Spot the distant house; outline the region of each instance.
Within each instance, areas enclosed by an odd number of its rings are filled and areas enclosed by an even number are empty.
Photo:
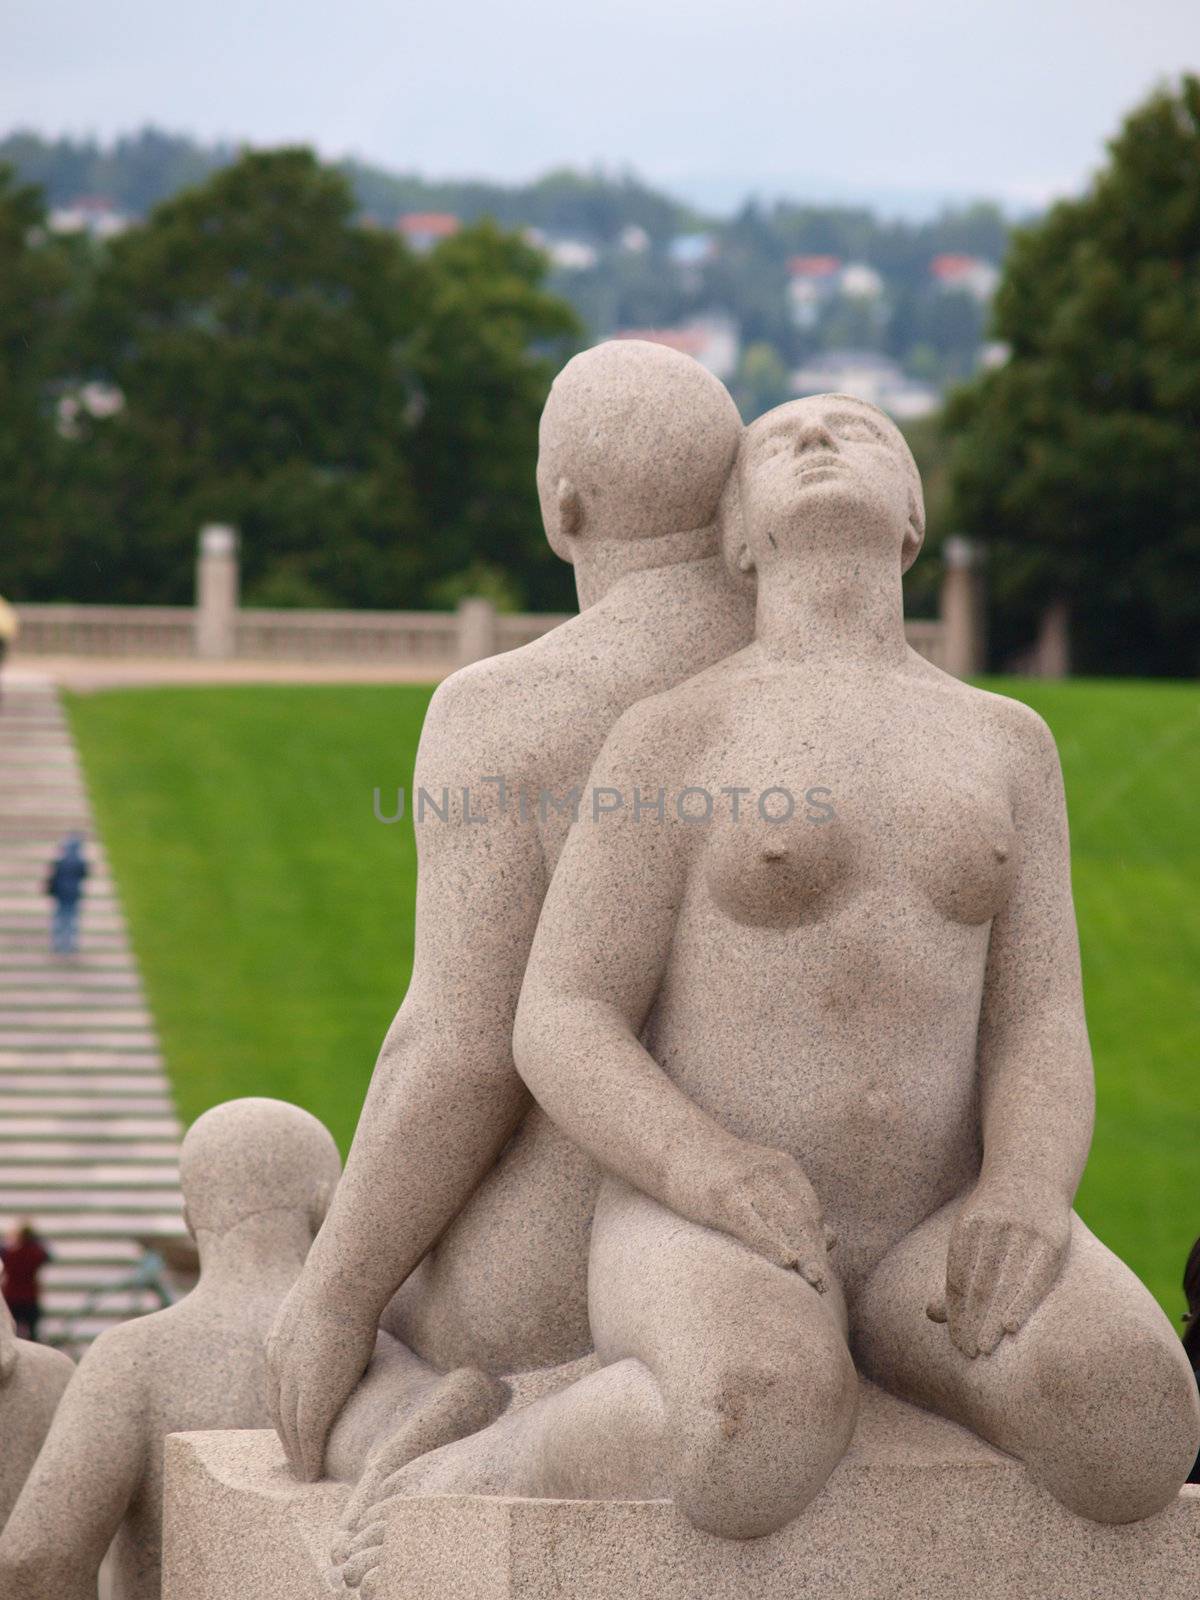
[[[843,267],[838,280],[838,292],[845,298],[873,301],[880,299],[884,293],[885,286],[883,277],[877,270],[867,264],[859,262],[851,262]]]
[[[930,275],[942,290],[965,292],[982,303],[991,299],[999,280],[999,270],[994,264],[981,258],[966,254],[947,253],[932,257],[929,268]]]
[[[675,265],[687,268],[698,267],[714,257],[717,253],[718,247],[715,237],[709,233],[691,233],[677,236],[671,240],[668,249],[668,257]]]
[[[618,339],[639,339],[667,346],[690,356],[723,381],[731,378],[736,371],[740,354],[740,336],[737,323],[724,312],[712,312],[671,328],[632,328],[619,331],[613,336]]]
[[[59,234],[85,233],[96,239],[111,238],[125,231],[132,223],[133,219],[118,209],[113,201],[105,196],[77,196],[66,206],[51,209],[47,220],[50,231]]]
[[[939,404],[939,394],[933,387],[909,379],[895,361],[877,352],[836,349],[818,355],[792,373],[791,390],[798,397],[827,393],[848,394],[878,406],[899,421],[916,419],[934,412]]]
[[[599,254],[595,246],[583,240],[569,237],[556,237],[546,234],[540,229],[531,227],[524,230],[525,239],[548,256],[553,266],[563,271],[571,272],[591,270],[597,265]]]
[[[619,237],[620,248],[625,252],[637,254],[643,253],[650,246],[650,236],[644,228],[636,224],[630,224],[623,229]]]
[[[431,212],[419,212],[402,214],[396,222],[396,230],[414,251],[420,254],[426,253],[437,244],[457,233],[462,225],[459,217],[451,213]]]
[[[794,255],[787,262],[789,282],[788,291],[789,306],[793,323],[799,328],[811,328],[817,324],[821,307],[834,297],[837,292],[842,266],[841,258],[831,255]]]

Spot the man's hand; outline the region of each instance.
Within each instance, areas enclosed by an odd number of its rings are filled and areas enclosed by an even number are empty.
[[[1044,1299],[1059,1278],[1069,1241],[1071,1213],[1060,1192],[1024,1182],[982,1179],[963,1206],[952,1229],[948,1250],[945,1297],[930,1304],[928,1314],[935,1322],[948,1322],[951,1341],[968,1358],[992,1354],[1005,1334],[1016,1335]]]
[[[321,1478],[329,1432],[366,1369],[375,1347],[376,1325],[356,1318],[343,1307],[333,1311],[302,1275],[283,1302],[267,1341],[268,1405],[292,1472],[303,1482]]]
[[[794,1268],[821,1294],[830,1287],[830,1275],[825,1257],[836,1241],[823,1226],[821,1206],[815,1191],[798,1163],[784,1151],[732,1138],[721,1157],[706,1170],[687,1174],[680,1186],[678,1210],[692,1220],[731,1235],[780,1267]]]

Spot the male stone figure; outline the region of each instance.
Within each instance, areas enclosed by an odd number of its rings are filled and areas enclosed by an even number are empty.
[[[44,1439],[60,1399],[74,1370],[74,1363],[62,1352],[18,1338],[7,1304],[0,1297],[0,1529],[4,1525]]]
[[[263,1342],[281,1301],[295,1280],[338,1180],[339,1160],[334,1141],[318,1121],[297,1107],[266,1099],[245,1099],[218,1106],[200,1117],[184,1138],[179,1169],[187,1222],[200,1252],[201,1274],[197,1287],[177,1305],[109,1329],[90,1347],[71,1380],[40,1455],[0,1540],[0,1594],[7,1600],[96,1600],[98,1568],[113,1538],[114,1600],[158,1600],[161,1588],[162,1441],[175,1430],[268,1427]]]
[[[860,1370],[881,1387],[964,1425],[1025,1463],[1033,1478],[1076,1515],[1111,1524],[1160,1512],[1183,1485],[1200,1439],[1200,1405],[1180,1343],[1144,1287],[1071,1213],[1092,1130],[1093,1090],[1071,895],[1065,805],[1055,748],[1046,726],[1024,706],[948,678],[905,646],[900,582],[923,537],[919,479],[902,436],[880,411],[834,394],[783,406],[746,430],[736,477],[735,564],[757,574],[757,637],[747,649],[627,712],[612,731],[589,782],[625,793],[691,794],[690,823],[669,803],[660,822],[622,810],[571,831],[543,909],[516,1022],[515,1061],[547,1114],[606,1170],[590,1246],[592,1332],[604,1369],[396,1472],[383,1495],[481,1492],[571,1498],[670,1494],[697,1527],[733,1538],[769,1534],[800,1515],[827,1482],[855,1428]],[[349,1542],[350,1559],[368,1571],[380,1532],[364,1523]]]
[[[470,666],[443,684],[433,698],[422,737],[414,785],[452,808],[448,822],[429,814],[418,826],[419,874],[414,970],[408,993],[384,1044],[339,1192],[301,1280],[288,1298],[269,1346],[277,1425],[292,1467],[304,1478],[319,1477],[331,1425],[369,1364],[379,1324],[440,1370],[469,1364],[499,1374],[568,1361],[590,1349],[586,1309],[586,1240],[597,1180],[592,1162],[531,1105],[511,1061],[512,1026],[525,963],[548,882],[571,820],[570,790],[579,791],[608,728],[628,706],[740,648],[751,635],[753,602],[732,583],[717,548],[715,517],[742,430],[735,407],[720,383],[687,357],[633,340],[604,344],[573,359],[556,380],[541,425],[537,486],[552,548],[574,564],[582,614],[524,649]],[[331,1439],[329,1472],[352,1477],[361,1463],[361,1449],[343,1450],[340,1429]],[[392,1426],[404,1421],[384,1398]]]

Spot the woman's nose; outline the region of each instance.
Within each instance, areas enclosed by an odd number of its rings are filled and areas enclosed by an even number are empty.
[[[822,423],[812,422],[801,428],[796,441],[796,453],[800,455],[814,449],[835,450],[836,446],[833,435]]]

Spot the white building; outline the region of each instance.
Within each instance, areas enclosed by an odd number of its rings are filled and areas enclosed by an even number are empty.
[[[736,373],[741,351],[740,330],[735,320],[725,312],[711,312],[671,328],[634,328],[622,330],[613,336],[619,339],[639,339],[668,346],[690,356],[724,382]]]
[[[941,397],[933,387],[908,378],[896,362],[878,352],[832,349],[817,356],[792,373],[791,388],[796,397],[836,392],[851,395],[877,406],[899,421],[916,419],[930,414],[938,408]]]

